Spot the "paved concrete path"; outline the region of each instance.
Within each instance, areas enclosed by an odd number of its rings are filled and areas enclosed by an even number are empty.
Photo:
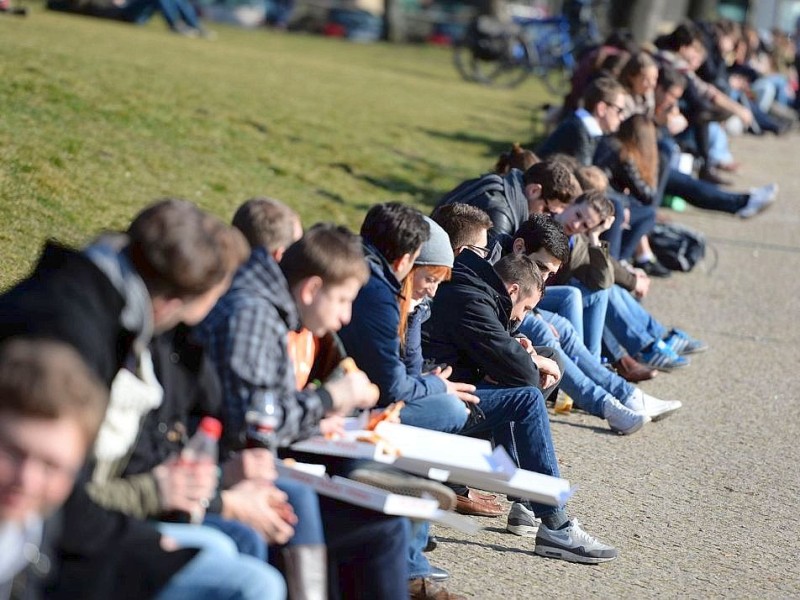
[[[782,187],[777,205],[751,220],[690,208],[685,214],[669,213],[675,220],[705,231],[713,248],[705,264],[691,272],[656,281],[646,305],[665,325],[679,325],[711,344],[710,352],[696,356],[688,368],[643,384],[644,390],[659,397],[683,400],[684,409],[628,438],[611,434],[602,421],[581,413],[552,417],[552,428],[563,476],[581,488],[568,507],[589,531],[619,548],[618,560],[598,566],[583,566],[534,556],[532,541],[505,533],[505,518],[479,520],[487,529],[472,537],[440,527],[435,530],[442,544],[428,558],[453,573],[448,589],[479,599],[546,598],[671,598],[800,598],[800,528],[797,515],[800,504],[800,247],[800,134],[780,138],[747,138],[734,140],[735,155],[745,165],[734,181],[739,189],[776,180]]]

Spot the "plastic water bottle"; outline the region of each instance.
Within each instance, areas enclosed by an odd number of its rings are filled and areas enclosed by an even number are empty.
[[[203,462],[209,462],[214,464],[218,463],[218,447],[222,429],[221,421],[211,417],[205,417],[201,420],[196,432],[188,441],[181,451],[179,459],[180,463],[188,465]],[[166,511],[159,519],[166,522],[193,523],[198,523],[202,521],[203,511],[189,513],[181,510]],[[207,502],[204,507],[208,506]]]
[[[222,425],[220,421],[211,417],[205,417],[201,420],[196,432],[189,440],[181,452],[181,461],[186,462],[211,462],[216,464],[218,461],[218,446],[222,431]]]
[[[273,451],[276,449],[277,443],[275,432],[282,420],[283,411],[274,394],[268,391],[264,390],[258,392],[253,395],[250,406],[245,415],[247,435],[247,446],[266,448]]]

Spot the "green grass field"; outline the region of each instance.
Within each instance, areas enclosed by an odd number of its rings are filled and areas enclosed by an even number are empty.
[[[80,245],[100,229],[122,228],[137,209],[157,197],[174,196],[189,198],[227,219],[240,202],[255,195],[271,195],[296,207],[306,223],[329,219],[357,228],[368,205],[390,199],[413,203],[424,210],[459,181],[489,169],[496,155],[511,142],[530,140],[532,107],[544,100],[543,88],[532,79],[514,91],[488,89],[462,82],[452,66],[450,50],[432,47],[351,44],[339,40],[212,26],[220,34],[215,42],[182,38],[168,33],[159,16],[145,27],[52,13],[36,7],[28,18],[0,16],[0,150],[0,201],[5,222],[0,233],[0,282],[4,286],[26,273],[47,236]]]

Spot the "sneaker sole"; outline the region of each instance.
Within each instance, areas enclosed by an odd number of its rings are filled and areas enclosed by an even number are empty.
[[[616,556],[608,557],[591,557],[570,552],[564,549],[546,546],[544,547],[537,545],[533,552],[537,555],[548,558],[553,558],[583,564],[598,564],[611,561],[617,558]]]
[[[682,403],[680,405],[670,408],[664,410],[658,413],[652,414],[647,414],[653,422],[661,420],[674,413],[682,407]]]
[[[350,478],[361,483],[374,486],[396,494],[417,497],[429,496],[436,500],[442,510],[450,511],[456,508],[456,496],[453,491],[440,484],[420,478],[414,481],[401,481],[401,477],[375,471],[363,473],[355,472],[351,474]]]
[[[538,533],[538,526],[522,525],[515,525],[507,524],[506,528],[509,532],[518,536],[523,537],[535,538]]]

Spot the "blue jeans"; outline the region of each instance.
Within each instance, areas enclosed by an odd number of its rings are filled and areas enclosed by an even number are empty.
[[[231,539],[235,544],[239,553],[244,555],[251,556],[262,561],[266,561],[268,554],[267,545],[264,539],[251,527],[241,522],[223,518],[219,514],[207,513],[203,521],[203,525],[217,530],[221,532]]]
[[[165,523],[158,523],[158,528],[163,534],[175,540],[180,547],[197,547],[201,550],[186,566],[175,574],[157,596],[157,600],[283,600],[286,596],[286,587],[281,575],[272,567],[255,558],[239,554],[233,541],[217,530],[197,525]]]
[[[700,208],[704,209],[730,213],[735,213],[746,205],[749,199],[749,194],[730,193],[711,183],[696,179],[692,176],[681,173],[675,169],[670,169],[668,178],[665,193],[681,197],[689,203]]]
[[[583,297],[581,292],[576,286],[569,285],[546,286],[545,292],[536,307],[541,311],[546,311],[550,313],[557,313],[569,321],[582,339],[584,334],[583,315]]]
[[[175,30],[181,20],[194,29],[200,29],[200,24],[197,14],[189,0],[132,0],[122,9],[125,20],[140,24],[145,22],[151,18],[155,10],[159,10],[162,14],[170,29]]]
[[[475,394],[480,398],[479,406],[485,416],[484,420],[463,429],[461,433],[465,435],[477,435],[489,433],[497,443],[503,446],[522,469],[559,477],[559,469],[551,434],[549,419],[542,394],[538,389],[533,387],[503,388],[486,384],[480,384]],[[552,514],[564,508],[531,503],[531,508],[537,516]]]
[[[629,201],[630,220],[628,229],[623,230],[621,244],[618,258],[630,261],[634,255],[636,248],[642,237],[650,233],[655,225],[656,219],[656,208],[660,202],[660,197],[651,205],[643,204],[635,198],[631,197]]]
[[[601,351],[602,333],[605,321],[608,301],[608,290],[591,290],[578,281],[574,279],[570,283],[582,293],[583,307],[583,338],[585,346],[599,359]]]
[[[457,396],[450,394],[437,394],[405,402],[406,403],[400,414],[400,419],[403,424],[449,433],[458,433],[463,427],[467,420],[468,412],[466,406]]]
[[[298,518],[298,522],[294,527],[295,531],[294,535],[287,544],[288,546],[297,545],[312,545],[325,544],[323,521],[320,509],[319,498],[316,492],[306,485],[296,482],[280,478],[275,482],[277,487],[287,494],[289,502]]]
[[[605,368],[597,358],[589,352],[569,322],[559,315],[542,312],[543,320],[530,315],[524,319],[520,329],[534,344],[548,346],[560,352],[564,368],[560,388],[571,397],[579,408],[599,418],[604,418],[603,411],[606,396],[610,395],[622,401],[630,396],[635,388],[621,377]],[[552,324],[559,333],[559,338],[554,335],[548,324]]]
[[[609,247],[609,254],[614,258],[619,259],[622,245],[623,231],[623,219],[619,217],[628,205],[628,196],[609,187],[606,193],[607,198],[614,204],[616,218],[611,227],[601,235],[601,239],[607,242]]]
[[[662,338],[667,332],[666,328],[638,303],[629,292],[615,284],[610,290],[606,325],[610,332],[627,351],[633,356],[655,341]]]

